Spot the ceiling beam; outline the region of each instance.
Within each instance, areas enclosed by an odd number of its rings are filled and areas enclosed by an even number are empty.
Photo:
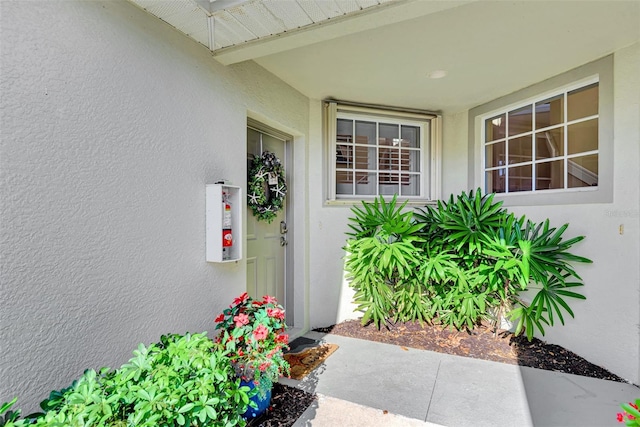
[[[366,9],[356,14],[352,14],[306,26],[297,30],[274,35],[257,40],[213,51],[214,58],[223,64],[228,65],[265,56],[352,34],[367,30],[416,18],[473,2],[478,0],[441,1],[433,0],[396,0]]]

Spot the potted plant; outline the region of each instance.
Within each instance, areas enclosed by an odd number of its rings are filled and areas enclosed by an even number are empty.
[[[253,300],[246,292],[233,300],[231,305],[216,317],[216,329],[221,331],[215,340],[229,352],[231,361],[242,384],[256,389],[253,401],[256,405],[251,405],[245,414],[245,418],[253,418],[262,414],[269,405],[273,383],[278,381],[280,375],[289,375],[289,366],[284,357],[284,351],[288,349],[288,335],[284,333],[286,329],[284,309],[274,297],[266,295],[260,300]]]

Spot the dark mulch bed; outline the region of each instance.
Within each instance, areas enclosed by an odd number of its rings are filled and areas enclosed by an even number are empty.
[[[272,390],[272,396],[271,405],[265,414],[248,422],[246,426],[257,427],[284,427],[292,426],[295,422],[302,414],[313,402],[317,396],[296,388],[287,386],[277,383]]]
[[[560,346],[546,343],[536,338],[530,342],[523,336],[517,336],[507,331],[500,331],[495,337],[492,329],[487,325],[480,326],[471,332],[452,330],[436,325],[421,325],[416,322],[399,323],[379,330],[372,324],[362,327],[359,320],[350,320],[330,327],[317,329],[317,331],[339,335],[393,344],[409,348],[416,348],[456,355],[536,368],[620,382],[629,382],[596,365],[578,355]]]

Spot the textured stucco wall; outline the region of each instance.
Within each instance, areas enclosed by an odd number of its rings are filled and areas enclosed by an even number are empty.
[[[17,2],[1,1],[1,74],[0,211],[1,219],[0,402],[19,394],[21,407],[28,412],[52,390],[66,386],[86,368],[105,366],[117,367],[128,359],[138,342],[155,342],[162,333],[213,330],[212,318],[245,288],[245,264],[220,265],[205,263],[204,241],[205,184],[224,178],[244,186],[246,179],[246,114],[268,118],[296,135],[296,155],[305,158],[304,137],[308,127],[309,100],[252,62],[224,67],[212,59],[208,51],[160,21],[124,1],[69,1]],[[295,190],[304,201],[306,184],[299,181]],[[296,208],[295,216],[304,218],[304,206]]]

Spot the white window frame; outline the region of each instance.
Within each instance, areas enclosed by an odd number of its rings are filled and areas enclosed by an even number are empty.
[[[350,204],[358,203],[363,200],[374,200],[379,195],[343,194],[337,194],[336,189],[337,119],[382,121],[392,124],[416,126],[420,127],[420,194],[408,196],[398,196],[398,200],[407,200],[409,204],[424,204],[438,199],[440,195],[441,141],[441,116],[433,113],[413,111],[407,111],[349,104],[336,101],[328,101],[324,103],[325,132],[326,190],[326,204]],[[393,195],[381,195],[389,200]],[[372,168],[367,172],[374,172]]]
[[[508,94],[472,108],[468,113],[468,163],[469,169],[468,188],[484,188],[484,166],[483,151],[482,118],[494,112],[507,109],[513,105],[519,104],[524,100],[542,97],[561,88],[588,80],[594,76],[599,76],[598,141],[598,186],[584,190],[575,189],[557,192],[551,190],[532,192],[497,193],[495,200],[503,201],[505,207],[585,204],[613,203],[614,161],[614,78],[613,55],[609,55],[599,59],[527,87]]]
[[[479,116],[481,124],[481,188],[487,192],[486,172],[504,168],[507,175],[505,186],[505,192],[496,194],[505,197],[538,193],[546,194],[575,192],[598,191],[598,185],[586,187],[568,187],[568,171],[570,158],[594,154],[599,156],[600,140],[598,140],[598,149],[574,154],[567,154],[567,142],[568,134],[567,129],[569,125],[596,119],[600,122],[599,114],[568,121],[566,97],[568,93],[600,82],[599,76],[595,75],[543,93],[519,102],[508,105]],[[486,167],[486,146],[495,143],[494,141],[486,142],[486,121],[493,117],[504,114],[508,117],[508,113],[526,106],[533,106],[533,115],[532,130],[521,135],[532,135],[544,129],[535,129],[535,104],[560,95],[565,95],[564,110],[563,133],[564,155],[552,159],[536,160],[535,155],[535,137],[532,143],[532,160],[523,163]],[[564,164],[564,188],[552,189],[536,189],[536,165],[542,163],[549,162],[562,159]],[[526,191],[509,191],[509,183],[508,179],[509,167],[521,167],[529,164],[532,168],[532,190]],[[509,158],[508,148],[509,144],[505,144],[505,157]],[[554,124],[553,128],[559,126]],[[520,137],[520,134],[513,137]],[[504,141],[508,141],[507,136]]]

